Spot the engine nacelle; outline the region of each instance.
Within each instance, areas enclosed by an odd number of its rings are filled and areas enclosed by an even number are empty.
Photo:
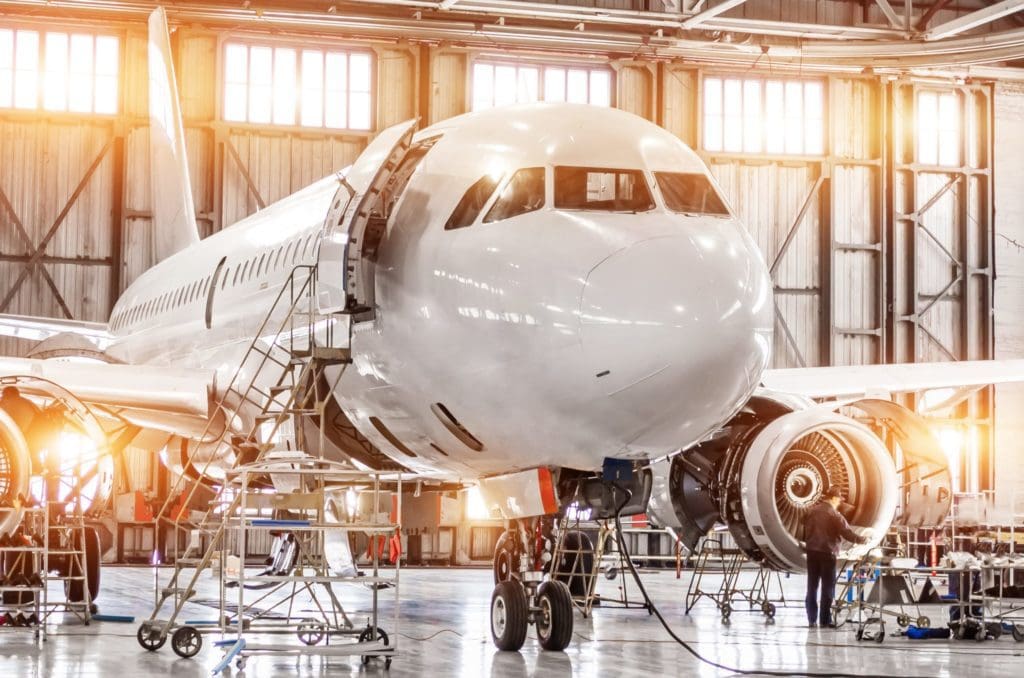
[[[724,524],[747,557],[779,570],[802,571],[807,566],[801,543],[804,513],[833,485],[843,492],[842,512],[854,530],[871,536],[865,549],[875,546],[894,522],[916,525],[943,519],[950,508],[949,471],[933,437],[922,420],[914,413],[888,401],[865,400],[853,405],[888,425],[901,445],[910,478],[899,478],[890,452],[875,432],[856,420],[827,408],[763,395],[754,399],[711,439],[675,457],[655,482],[654,514],[664,516],[669,501],[680,530],[680,537],[691,550],[715,524]],[[902,510],[898,519],[896,513],[900,503]]]
[[[29,481],[31,469],[31,458],[27,442],[23,434],[16,424],[4,411],[0,409],[0,537],[13,532],[21,522],[23,509],[15,506],[19,494],[24,498],[29,496]]]

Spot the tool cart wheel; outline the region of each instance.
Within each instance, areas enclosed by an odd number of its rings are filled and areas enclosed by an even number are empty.
[[[768,601],[764,601],[761,606],[761,610],[765,616],[771,619],[775,617],[776,611],[776,606],[772,603]]]
[[[197,629],[189,626],[182,626],[175,631],[171,639],[173,651],[180,657],[188,659],[193,657],[201,650],[203,643],[202,636]]]
[[[569,589],[562,581],[550,580],[539,585],[537,596],[538,611],[534,614],[538,638],[543,648],[550,651],[563,651],[571,641],[573,633],[573,606],[572,597]]]
[[[297,636],[302,643],[308,646],[314,646],[321,642],[325,635],[325,630],[324,625],[318,622],[306,620],[300,623],[297,630]]]
[[[368,626],[360,633],[359,640],[360,643],[367,642],[372,642],[377,640],[382,641],[385,646],[390,646],[389,638],[386,632],[382,629],[378,627],[375,629]],[[371,659],[377,658],[381,655],[369,654],[365,654],[361,656],[361,661],[364,666],[368,665]],[[390,667],[390,657],[385,657],[385,666]],[[376,635],[374,634],[374,630],[376,630]]]
[[[151,652],[159,650],[165,643],[167,639],[167,635],[159,632],[154,625],[148,622],[144,622],[139,628],[137,632],[137,640],[141,647]]]
[[[497,584],[492,593],[491,608],[491,632],[494,643],[500,650],[511,651],[518,651],[525,641],[528,623],[528,603],[526,593],[522,585],[517,581],[504,581]]]
[[[897,623],[900,628],[905,628],[909,626],[911,621],[909,615],[900,613],[896,619]]]
[[[925,616],[919,616],[916,621],[917,628],[930,628],[930,621],[929,617]]]

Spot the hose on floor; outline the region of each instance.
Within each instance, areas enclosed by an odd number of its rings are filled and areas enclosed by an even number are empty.
[[[874,673],[870,674],[860,674],[829,672],[778,671],[759,669],[742,669],[728,666],[714,661],[702,655],[690,644],[684,640],[673,630],[649,596],[633,563],[626,545],[621,523],[621,513],[631,498],[632,492],[621,484],[613,483],[614,487],[625,493],[625,498],[616,511],[615,517],[616,535],[619,547],[626,563],[641,592],[646,604],[672,639],[698,660],[718,669],[742,675],[791,676],[805,676],[811,678],[930,678],[925,676],[887,675]]]

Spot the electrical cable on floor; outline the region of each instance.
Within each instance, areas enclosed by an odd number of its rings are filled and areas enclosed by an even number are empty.
[[[621,513],[632,496],[632,492],[616,482],[615,487],[625,493],[625,499],[616,510],[615,517],[616,535],[620,550],[637,584],[650,612],[654,614],[668,634],[689,653],[698,660],[718,669],[744,675],[791,676],[805,676],[812,678],[930,678],[922,676],[901,676],[877,674],[857,674],[832,672],[783,671],[763,670],[744,670],[718,663],[705,657],[679,636],[674,631],[651,600],[630,557],[621,526]]]

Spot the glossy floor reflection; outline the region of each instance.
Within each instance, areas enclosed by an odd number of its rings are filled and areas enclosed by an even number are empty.
[[[258,657],[249,660],[244,676],[388,675],[433,678],[440,676],[615,676],[645,678],[682,675],[723,676],[732,674],[704,665],[671,640],[655,619],[642,610],[608,606],[596,610],[590,619],[576,618],[576,636],[565,653],[540,652],[532,633],[521,653],[496,652],[489,638],[490,571],[481,569],[407,569],[402,572],[400,655],[388,673],[376,663],[364,668],[356,658]],[[781,607],[774,624],[766,624],[763,616],[738,604],[730,624],[723,624],[713,603],[701,600],[688,617],[683,614],[687,580],[666,571],[644,574],[644,581],[658,606],[680,635],[712,660],[740,669],[901,676],[1021,676],[1024,672],[1024,646],[1007,637],[981,644],[970,641],[917,641],[888,637],[883,644],[856,642],[851,625],[838,630],[806,629],[801,607]],[[170,675],[207,677],[222,655],[208,635],[201,653],[192,660],[179,659],[167,646],[153,654],[140,648],[135,639],[137,624],[95,622],[88,627],[73,622],[51,626],[49,640],[36,646],[29,631],[0,629],[0,675],[44,678]],[[104,570],[103,591],[99,600],[103,613],[133,615],[140,620],[150,613],[153,581],[152,570],[110,567]],[[342,599],[355,624],[363,624],[370,591],[361,586],[343,589]],[[214,609],[190,603],[185,619],[216,619]],[[795,602],[802,597],[803,577],[784,579],[786,594]],[[199,598],[214,599],[217,587],[216,581],[205,578]],[[600,583],[604,595],[616,596],[622,579]],[[935,625],[945,622],[938,607],[927,610]],[[629,597],[639,599],[634,586],[628,587]],[[382,625],[391,632],[394,624],[389,618]]]

